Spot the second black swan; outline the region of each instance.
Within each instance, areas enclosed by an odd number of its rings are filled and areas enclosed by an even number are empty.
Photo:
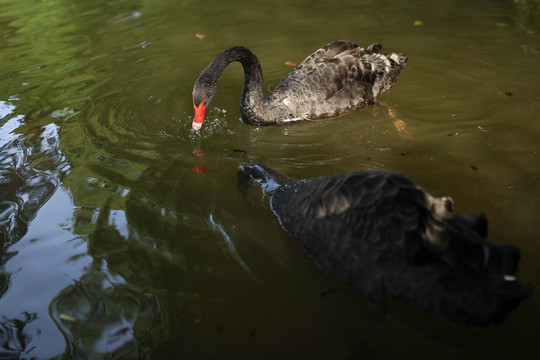
[[[262,164],[252,163],[241,167],[239,174],[239,185],[259,182],[270,198],[271,207],[284,229],[295,238],[322,269],[350,285],[359,292],[377,301],[383,293],[394,295],[444,318],[463,324],[484,326],[502,321],[507,314],[535,292],[532,286],[517,283],[517,274],[520,252],[518,247],[494,244],[485,240],[487,233],[487,220],[484,214],[464,215],[454,212],[452,199],[447,197],[435,198],[407,178],[398,174],[380,171],[365,171],[295,180]]]
[[[217,83],[222,72],[231,62],[238,61],[243,65],[245,76],[240,106],[242,121],[252,125],[273,125],[306,120],[334,117],[375,103],[375,98],[381,93],[394,85],[407,60],[407,55],[393,53],[383,54],[381,44],[372,44],[366,49],[346,41],[334,41],[311,54],[299,65],[292,70],[276,87],[273,91],[263,97],[263,73],[258,59],[249,49],[239,46],[227,49],[217,56],[202,72],[193,86],[193,103],[195,111],[192,127],[196,132],[201,129],[206,111],[216,92]]]

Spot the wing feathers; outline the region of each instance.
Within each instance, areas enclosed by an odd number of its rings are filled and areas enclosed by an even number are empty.
[[[386,55],[380,52],[382,48],[380,44],[370,45],[367,50],[349,42],[343,41],[335,41],[316,51],[290,72],[288,76],[279,83],[273,92],[280,92],[282,98],[287,98],[287,104],[297,113],[308,118],[318,118],[339,115],[374,103],[374,98],[382,92],[394,85],[407,60],[406,55],[391,53]]]

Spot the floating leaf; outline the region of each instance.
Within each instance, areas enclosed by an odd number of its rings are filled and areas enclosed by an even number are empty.
[[[61,320],[73,322],[77,320],[76,318],[70,315],[65,313],[62,313],[58,315]]]
[[[497,22],[499,23],[496,23],[497,27],[502,28],[506,28],[510,27],[510,25],[506,23],[501,22]]]
[[[194,35],[200,40],[203,40],[208,37],[208,35],[202,34],[197,33],[197,34]]]
[[[423,24],[424,23],[420,20],[417,20],[413,22],[413,26],[422,26]]]
[[[294,62],[290,61],[286,61],[284,64],[287,66],[291,67],[295,67],[297,64]]]

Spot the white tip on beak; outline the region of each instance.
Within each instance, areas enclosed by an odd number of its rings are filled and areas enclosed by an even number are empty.
[[[195,131],[199,131],[201,129],[202,125],[202,123],[193,122],[192,125],[193,130]]]

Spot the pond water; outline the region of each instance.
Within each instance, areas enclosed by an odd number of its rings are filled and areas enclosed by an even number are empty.
[[[339,353],[354,336],[364,358],[420,359],[527,358],[540,351],[540,301],[537,295],[526,301],[501,324],[473,330],[437,318],[398,299],[384,298],[389,306],[387,317],[375,323],[368,300],[321,271],[278,224],[259,190],[253,191],[248,201],[237,191],[237,166],[255,159],[297,178],[366,169],[381,169],[405,174],[434,195],[452,195],[459,213],[485,212],[490,220],[490,242],[516,245],[522,250],[520,281],[540,285],[540,160],[540,86],[540,33],[538,5],[532,1],[463,0],[339,1],[195,1],[109,0],[105,1],[29,0],[0,0],[0,358],[24,358],[325,359]],[[336,119],[276,127],[252,127],[239,121],[239,98],[244,77],[240,64],[232,64],[223,74],[202,131],[193,133],[191,87],[202,69],[222,50],[235,44],[249,47],[260,59],[268,88],[274,87],[290,70],[284,62],[300,62],[311,52],[335,39],[349,40],[364,46],[380,41],[384,50],[407,53],[410,59],[396,86],[378,98],[391,106],[406,128],[399,132],[386,107],[373,106]]]

